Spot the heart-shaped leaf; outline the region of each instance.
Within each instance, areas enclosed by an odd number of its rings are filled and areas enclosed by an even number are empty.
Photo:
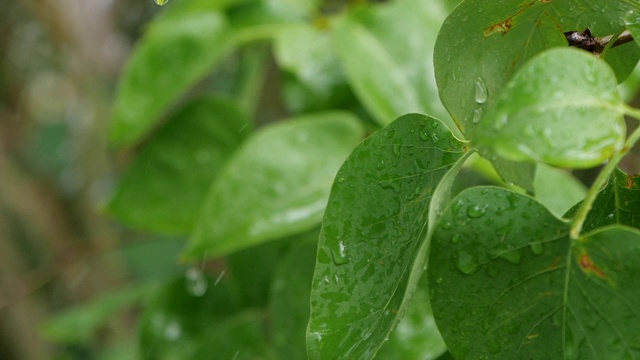
[[[336,176],[323,222],[311,295],[311,317],[308,329],[307,348],[311,359],[367,359],[373,357],[402,315],[424,265],[428,227],[430,217],[435,218],[438,212],[437,208],[454,177],[465,158],[465,147],[439,120],[421,115],[413,114],[401,117],[360,144],[349,157]]]
[[[590,167],[600,164],[621,148],[625,138],[624,107],[618,92],[616,80],[611,68],[603,61],[581,50],[560,48],[541,53],[519,69],[501,93],[495,106],[478,125],[476,142],[481,145],[492,148],[502,157],[517,161],[537,161],[565,167]]]
[[[632,358],[640,356],[640,329],[635,323],[640,313],[640,283],[636,280],[640,267],[640,231],[623,227],[608,227],[577,240],[570,240],[568,224],[556,218],[532,198],[500,188],[474,188],[461,193],[451,204],[442,217],[433,235],[428,272],[433,311],[444,340],[456,359],[528,359],[547,358],[570,359],[597,358]]]

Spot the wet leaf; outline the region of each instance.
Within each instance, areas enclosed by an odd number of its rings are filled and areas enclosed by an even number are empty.
[[[114,195],[107,207],[107,211],[123,223],[134,228],[161,233],[178,234],[187,234],[192,230],[207,191],[224,163],[251,130],[250,120],[231,101],[208,97],[193,101],[180,110],[146,145],[122,178]]]
[[[235,41],[225,18],[215,10],[186,11],[177,16],[166,16],[152,23],[143,37],[137,44],[128,62],[121,79],[114,107],[114,115],[109,135],[112,143],[117,146],[127,146],[136,142],[155,126],[158,120],[165,110],[177,100],[181,94],[202,77],[230,50]]]
[[[474,139],[476,125],[494,104],[505,85],[517,69],[538,53],[552,47],[567,47],[567,42],[562,32],[576,30],[581,31],[588,26],[596,37],[614,34],[621,27],[624,15],[634,6],[628,1],[591,0],[586,7],[583,0],[546,1],[534,0],[499,0],[488,3],[484,0],[464,0],[446,19],[437,38],[434,55],[435,74],[442,101],[445,106],[468,139]],[[633,67],[640,56],[637,45],[623,45],[615,55],[612,51],[607,57],[610,61],[623,59]]]
[[[424,264],[428,232],[427,221],[434,222],[452,179],[466,157],[465,146],[453,136],[440,121],[422,115],[412,114],[401,117],[360,144],[349,157],[336,176],[321,231],[311,297],[311,315],[307,337],[307,349],[311,359],[330,359],[371,358],[400,319],[415,288]]]
[[[639,195],[640,187],[640,179],[638,174],[634,175],[628,175],[618,168],[615,171],[607,185],[598,195],[592,207],[592,211],[589,212],[583,226],[582,233],[587,233],[595,229],[609,225],[618,224],[640,229],[640,199]],[[578,204],[568,211],[566,217],[571,217],[581,204]]]
[[[334,38],[337,50],[351,84],[358,97],[380,124],[388,124],[399,116],[411,112],[425,113],[444,119],[446,124],[458,134],[457,129],[446,114],[439,100],[432,67],[433,47],[438,30],[447,13],[446,7],[439,1],[429,1],[405,0],[382,5],[360,7],[349,13],[335,29]]]
[[[228,162],[216,180],[206,200],[184,257],[190,259],[226,254],[270,240],[312,228],[320,222],[328,198],[332,180],[340,165],[363,136],[363,128],[357,119],[349,113],[339,112],[326,112],[291,119],[263,128],[247,140]]]
[[[485,187],[467,190],[454,199],[444,214],[433,235],[429,264],[428,277],[434,314],[444,339],[455,358],[466,359],[561,358],[565,359],[602,358],[633,358],[640,355],[640,330],[636,325],[640,295],[636,274],[640,271],[640,231],[623,227],[608,227],[578,240],[569,240],[569,224],[557,219],[536,201],[526,196],[498,188]]]
[[[622,147],[625,137],[625,126],[623,118],[624,107],[618,92],[614,74],[606,63],[584,51],[573,49],[551,49],[537,56],[518,70],[502,92],[495,106],[477,127],[477,144],[494,149],[502,157],[516,161],[536,161],[564,167],[593,167],[603,162]]]

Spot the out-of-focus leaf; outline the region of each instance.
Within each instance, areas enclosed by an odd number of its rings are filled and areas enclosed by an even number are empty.
[[[277,358],[281,360],[297,360],[301,358],[306,358],[306,329],[309,318],[309,301],[315,262],[319,229],[315,229],[295,238],[291,249],[277,264],[271,288],[271,305],[274,345],[277,351]]]
[[[162,233],[179,234],[187,234],[191,231],[208,190],[223,164],[251,130],[250,120],[230,101],[213,98],[203,98],[187,104],[144,148],[123,178],[107,209],[110,213],[123,223],[136,228]]]
[[[428,277],[434,314],[444,339],[455,358],[492,359],[558,358],[569,359],[596,358],[632,358],[640,355],[640,331],[636,324],[640,295],[637,274],[640,269],[640,234],[637,230],[618,226],[605,228],[577,240],[569,239],[569,224],[556,218],[532,198],[503,189],[486,187],[467,190],[454,199],[442,217],[433,235],[429,264]]]
[[[363,136],[363,128],[357,119],[348,113],[336,112],[327,112],[299,117],[263,128],[248,139],[229,161],[217,179],[206,199],[205,204],[184,256],[189,259],[221,255],[277,238],[309,229],[319,223],[326,205],[332,181],[340,165]]]
[[[411,112],[425,113],[446,120],[442,121],[456,134],[460,133],[447,115],[439,99],[432,66],[433,50],[438,29],[447,14],[446,8],[438,1],[403,0],[381,5],[360,7],[349,13],[335,29],[334,40],[347,75],[354,90],[365,106],[381,125],[388,124],[399,116]]]
[[[181,270],[181,266],[177,262],[178,257],[184,246],[184,239],[174,239],[168,238],[163,239],[153,238],[152,240],[146,241],[142,241],[128,244],[121,250],[123,259],[125,260],[131,272],[135,277],[144,281],[160,281],[174,276]]]
[[[336,176],[321,231],[311,297],[311,314],[307,338],[308,353],[311,359],[333,359],[372,358],[403,314],[424,265],[425,242],[428,235],[428,223],[437,217],[439,203],[450,183],[442,184],[451,172],[457,172],[464,158],[466,148],[440,121],[422,115],[412,114],[401,117],[360,144],[349,157]]]
[[[447,349],[443,340],[437,327],[432,313],[427,285],[427,276],[422,276],[419,286],[413,295],[410,303],[402,319],[390,335],[388,341],[384,343],[377,355],[378,359],[399,360],[427,360],[438,359]]]
[[[353,99],[353,96],[349,90],[343,70],[339,62],[331,40],[331,33],[328,29],[324,29],[306,24],[295,24],[283,28],[275,39],[275,53],[276,59],[281,67],[290,74],[290,78],[285,78],[285,99],[289,108],[294,112],[317,110],[339,106]]]
[[[622,147],[625,138],[624,107],[618,92],[615,76],[606,63],[582,50],[561,48],[548,50],[540,54],[519,69],[503,90],[494,107],[477,126],[477,144],[494,149],[502,157],[517,161],[537,161],[565,167],[593,167],[603,162]]]
[[[127,146],[137,141],[156,125],[157,121],[167,108],[177,100],[181,94],[209,71],[235,44],[235,40],[224,16],[217,11],[189,11],[179,16],[168,16],[151,24],[144,36],[137,44],[123,74],[114,106],[114,115],[110,130],[110,139],[113,144],[119,146]]]
[[[557,217],[561,217],[573,206],[586,197],[587,190],[584,184],[583,184],[568,172],[561,169],[554,168],[543,164],[539,164],[534,182],[536,199],[545,206]]]
[[[189,355],[198,345],[207,332],[214,332],[219,323],[241,310],[243,305],[239,294],[231,277],[221,275],[216,279],[207,276],[195,268],[190,268],[184,277],[179,278],[169,283],[154,296],[147,306],[141,318],[139,337],[142,359],[182,359]]]
[[[42,333],[44,337],[53,342],[71,344],[76,344],[89,342],[101,326],[105,324],[120,310],[125,307],[141,301],[141,299],[149,295],[154,287],[139,284],[130,288],[103,295],[95,300],[83,305],[69,309],[56,315],[43,324],[42,329]]]

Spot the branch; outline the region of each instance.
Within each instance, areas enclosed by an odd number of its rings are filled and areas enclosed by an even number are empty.
[[[564,33],[566,39],[571,47],[576,47],[591,52],[597,56],[601,55],[603,51],[612,40],[615,35],[610,35],[602,37],[596,37],[592,35],[589,28],[585,28],[585,30],[581,32],[577,31],[570,31]],[[635,40],[629,31],[624,31],[618,36],[610,46],[611,48],[625,44]]]

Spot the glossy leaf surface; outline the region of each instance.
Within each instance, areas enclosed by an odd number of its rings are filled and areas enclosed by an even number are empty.
[[[448,171],[460,163],[466,149],[439,120],[412,113],[401,117],[360,144],[349,157],[336,176],[321,231],[311,297],[311,317],[308,329],[307,346],[310,359],[331,359],[372,358],[404,311],[406,297],[414,291],[415,284],[411,284],[422,270],[422,259],[418,259],[428,231],[427,223],[431,214],[429,210],[431,200]],[[416,270],[415,263],[421,263]]]
[[[602,163],[621,147],[625,138],[625,126],[622,116],[624,109],[622,101],[618,93],[615,76],[607,64],[584,51],[573,49],[552,49],[537,56],[518,70],[502,92],[494,107],[478,125],[477,142],[496,151],[502,157],[517,161],[536,161],[564,167],[591,167]]]
[[[484,0],[464,0],[445,21],[437,38],[434,56],[435,73],[440,95],[444,105],[469,139],[473,139],[476,125],[482,117],[494,104],[506,83],[513,75],[517,69],[538,53],[552,47],[567,47],[564,31],[582,31],[587,25],[595,36],[606,36],[614,33],[621,27],[624,15],[634,6],[628,1],[593,0],[586,7],[583,0],[544,1],[534,0],[499,0],[488,3]],[[638,45],[623,45],[616,54],[610,52],[608,59],[623,59],[633,67],[638,60]]]
[[[126,146],[136,142],[155,126],[159,118],[180,96],[186,90],[202,77],[229,51],[234,42],[227,21],[221,13],[211,10],[185,11],[178,16],[166,16],[151,24],[144,36],[137,44],[122,77],[115,103],[114,114],[109,136],[112,143],[118,146]]]
[[[504,189],[487,187],[467,190],[454,199],[442,218],[433,235],[428,274],[434,315],[447,345],[456,359],[562,358],[567,359],[602,358],[632,358],[640,355],[640,331],[635,324],[640,303],[640,289],[636,276],[640,268],[640,233],[630,228],[609,227],[576,241],[568,239],[569,225],[555,217],[533,199]]]
[[[411,112],[425,113],[444,119],[453,131],[458,131],[450,121],[439,100],[432,66],[433,48],[438,29],[447,13],[446,8],[438,1],[403,0],[389,4],[361,7],[356,9],[347,15],[335,30],[334,36],[335,44],[350,82],[359,98],[367,109],[381,125],[388,124],[399,116]]]
[[[114,196],[107,207],[108,212],[124,224],[139,229],[161,233],[180,234],[187,234],[192,230],[207,191],[227,159],[251,131],[250,120],[230,101],[213,98],[202,98],[188,104],[175,115],[146,145],[122,178]]]
[[[585,233],[604,226],[616,224],[629,226],[640,230],[640,179],[639,175],[629,175],[617,168],[607,185],[598,195],[593,205],[593,210],[587,215],[582,232]],[[572,215],[579,205],[579,204],[568,212],[568,216]]]
[[[248,139],[229,161],[216,180],[206,199],[198,222],[190,240],[185,257],[189,259],[225,254],[263,242],[311,228],[320,222],[328,197],[333,178],[344,160],[363,136],[363,128],[357,119],[348,113],[328,112],[288,120],[263,128]]]

